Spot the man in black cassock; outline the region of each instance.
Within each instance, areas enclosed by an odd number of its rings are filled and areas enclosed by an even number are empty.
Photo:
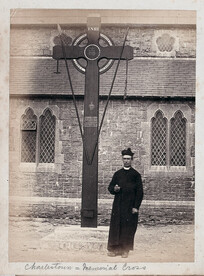
[[[134,242],[134,236],[137,228],[138,220],[139,208],[141,204],[143,197],[143,187],[140,173],[131,167],[132,162],[134,154],[129,147],[128,149],[121,152],[124,166],[123,168],[115,172],[111,181],[109,185],[108,189],[111,194],[115,195],[113,203],[110,226],[109,232],[108,245],[108,256],[114,257],[115,256],[120,255],[124,258],[128,257],[129,250],[133,250]]]

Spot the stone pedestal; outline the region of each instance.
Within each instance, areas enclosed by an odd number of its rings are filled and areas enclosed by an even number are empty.
[[[96,228],[82,228],[79,226],[58,226],[54,232],[48,235],[41,239],[40,245],[41,249],[48,249],[53,250],[53,248],[62,250],[70,251],[80,251],[80,250],[92,252],[97,251],[106,251],[107,247],[108,235],[109,227],[103,226]]]

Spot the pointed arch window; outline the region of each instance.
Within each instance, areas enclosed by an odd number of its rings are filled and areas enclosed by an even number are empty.
[[[177,111],[172,119],[171,117],[170,124],[170,165],[173,166],[185,166],[186,164],[186,120],[183,116],[182,112],[178,110],[178,113]]]
[[[21,162],[26,162],[30,163],[32,162],[36,162],[36,149],[37,129],[37,116],[36,116],[31,108],[28,108],[22,116],[21,119]]]
[[[184,117],[182,112],[179,109],[169,121],[167,119],[164,115],[162,111],[158,110],[155,115],[151,120],[151,166],[164,166],[168,167],[179,166],[186,166],[186,134],[187,136],[186,129],[187,121]]]
[[[166,166],[167,164],[167,154],[166,156],[167,150],[167,119],[166,119],[161,111],[157,111],[155,115],[152,119],[151,122],[151,126],[152,130],[151,143],[152,147],[151,148],[151,165],[154,166]]]
[[[55,149],[55,135],[56,119],[54,115],[52,115],[51,111],[48,109],[46,109],[43,114],[43,115],[40,116],[40,143],[39,158],[39,162],[42,163],[54,163]]]
[[[51,110],[47,108],[40,117],[38,123],[38,119],[34,112],[31,108],[28,108],[22,116],[21,119],[21,162],[30,163],[55,163],[55,143],[56,121],[56,117],[53,115]]]

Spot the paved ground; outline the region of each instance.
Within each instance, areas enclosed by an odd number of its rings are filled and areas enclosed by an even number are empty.
[[[99,263],[108,262],[158,262],[194,262],[194,225],[180,225],[158,226],[147,226],[139,225],[135,238],[135,249],[132,251],[127,259],[123,259],[119,256],[115,257],[108,257],[106,250],[101,250],[94,252],[84,250],[84,248],[77,251],[57,246],[54,248],[48,248],[46,242],[46,236],[55,237],[56,228],[59,235],[60,227],[64,232],[65,226],[53,225],[41,219],[31,220],[19,218],[11,218],[9,229],[9,261],[14,262],[95,262]]]

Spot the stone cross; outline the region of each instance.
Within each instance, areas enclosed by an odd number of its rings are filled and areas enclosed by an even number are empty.
[[[87,64],[85,70],[85,83],[84,106],[83,144],[84,142],[83,156],[82,189],[81,227],[97,227],[97,214],[98,210],[97,206],[98,196],[98,146],[99,114],[99,77],[100,73],[98,63],[100,59],[104,58],[108,60],[131,59],[133,58],[133,48],[129,46],[121,47],[123,46],[114,46],[112,45],[103,47],[99,44],[100,34],[100,28],[101,22],[100,17],[97,16],[93,17],[88,17],[87,24],[87,37],[88,43],[86,46],[82,47],[78,45],[66,46],[64,48],[64,54],[62,47],[59,45],[54,46],[53,51],[53,58],[57,60],[65,58],[75,60],[82,58],[86,60]]]

